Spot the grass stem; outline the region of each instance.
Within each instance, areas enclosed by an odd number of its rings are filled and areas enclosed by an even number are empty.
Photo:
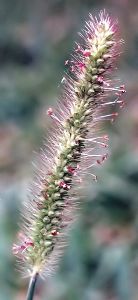
[[[35,291],[35,288],[38,277],[38,275],[40,274],[36,273],[31,277],[28,289],[27,297],[26,300],[33,300],[34,295]]]

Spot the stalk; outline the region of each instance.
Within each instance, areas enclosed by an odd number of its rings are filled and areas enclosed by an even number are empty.
[[[26,300],[33,300],[35,291],[36,284],[38,277],[38,275],[40,274],[36,273],[31,277],[28,289],[27,296]]]

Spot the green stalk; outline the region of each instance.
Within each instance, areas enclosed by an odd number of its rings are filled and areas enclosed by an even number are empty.
[[[28,289],[27,297],[26,300],[33,300],[35,289],[36,284],[38,277],[38,275],[40,274],[36,273],[31,277]]]

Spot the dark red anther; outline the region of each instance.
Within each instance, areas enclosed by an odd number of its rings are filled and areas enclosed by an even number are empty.
[[[74,174],[75,170],[72,166],[68,166],[67,168],[68,174],[69,172],[72,176]]]
[[[97,160],[97,164],[101,164],[101,161],[99,160]]]
[[[66,190],[69,190],[70,188],[69,184],[68,186],[64,181],[61,181],[59,185],[60,187]]]
[[[59,232],[56,230],[52,230],[51,233],[54,237],[55,236],[59,235]]]
[[[103,147],[106,148],[108,147],[108,144],[104,144]]]
[[[51,107],[47,110],[47,114],[48,116],[52,116],[53,114],[53,109]]]
[[[13,244],[12,250],[13,252],[13,254],[17,255],[19,253],[23,253],[23,251],[27,250],[27,248],[31,246],[32,248],[34,245],[34,244],[31,240],[27,239],[25,239],[22,244],[18,245],[17,244]]]
[[[24,250],[25,250],[26,247],[23,245],[19,245],[13,244],[12,251],[14,255],[16,255],[20,252]]]
[[[106,160],[108,156],[108,154],[105,154],[102,158],[102,162]]]
[[[121,93],[125,93],[126,92],[125,87],[125,85],[121,85],[120,87],[121,91]]]
[[[33,248],[34,244],[33,242],[28,240],[29,241],[26,241],[24,242],[26,246],[27,247],[32,246]]]

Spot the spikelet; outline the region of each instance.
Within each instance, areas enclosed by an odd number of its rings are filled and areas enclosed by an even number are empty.
[[[65,65],[70,65],[70,71],[62,80],[63,87],[62,100],[58,102],[57,108],[55,111],[50,107],[46,113],[53,119],[53,132],[49,134],[49,143],[41,152],[41,156],[37,177],[29,200],[26,204],[25,215],[24,233],[20,234],[20,240],[19,245],[14,244],[13,249],[14,253],[22,260],[26,270],[30,275],[36,272],[43,276],[44,272],[57,265],[57,259],[61,254],[66,242],[66,235],[74,217],[73,211],[77,208],[77,196],[73,187],[82,185],[81,181],[84,176],[89,175],[96,181],[96,176],[91,173],[91,167],[96,164],[101,164],[107,157],[107,147],[108,139],[107,135],[103,134],[103,121],[108,120],[113,121],[117,114],[115,111],[106,115],[106,107],[113,106],[116,108],[116,104],[123,106],[122,94],[125,92],[124,86],[114,87],[109,77],[110,73],[114,67],[114,64],[119,53],[119,46],[122,42],[117,36],[118,32],[117,23],[112,22],[110,18],[105,12],[101,12],[98,19],[90,16],[81,35],[83,39],[83,47],[78,43],[71,61],[66,60]],[[112,99],[110,94],[112,92]]]

